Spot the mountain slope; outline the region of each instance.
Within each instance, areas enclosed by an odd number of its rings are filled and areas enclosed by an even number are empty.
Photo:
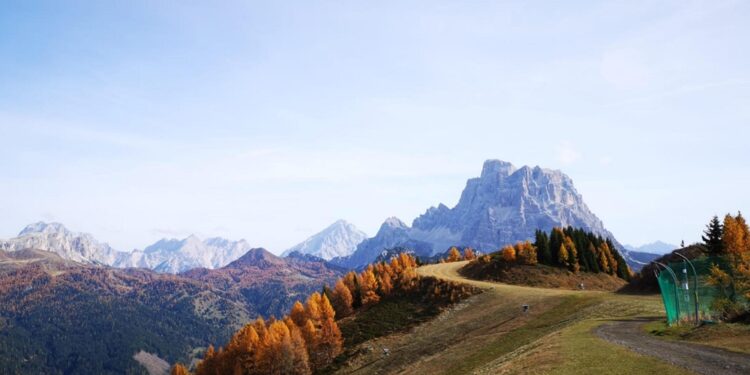
[[[357,245],[367,238],[366,234],[358,229],[353,225],[343,220],[339,220],[334,223],[322,231],[310,237],[301,243],[294,246],[284,252],[281,256],[286,256],[293,252],[298,252],[302,254],[306,254],[313,255],[326,260],[331,260],[332,258],[348,256],[356,250]]]
[[[280,258],[261,248],[249,250],[246,254],[222,268],[213,270],[202,268],[192,269],[179,275],[207,284],[214,289],[225,291],[235,299],[263,313],[267,318],[269,315],[282,316],[287,313],[296,300],[302,300],[315,291],[319,291],[325,283],[330,286],[343,274],[343,270],[331,267],[321,259],[295,253],[285,258]]]
[[[40,373],[99,374],[144,373],[131,356],[142,350],[154,353],[169,361],[186,360],[192,348],[205,346],[210,342],[223,342],[228,338],[232,330],[253,317],[255,312],[221,292],[196,281],[172,275],[157,274],[151,271],[134,269],[124,270],[72,262],[46,251],[23,250],[6,254],[0,262],[0,328],[0,373]]]
[[[470,246],[483,252],[494,251],[507,244],[532,239],[536,229],[548,231],[554,227],[565,227],[570,226],[583,229],[611,239],[617,243],[598,217],[590,211],[568,176],[559,171],[525,166],[518,169],[508,162],[497,160],[488,160],[484,163],[480,177],[469,179],[457,205],[451,209],[442,204],[431,208],[414,220],[411,228],[402,223],[398,225],[384,224],[376,236],[361,243],[351,256],[338,262],[351,267],[359,267],[371,261],[385,248],[400,246],[406,247],[419,246],[418,253],[427,251],[432,255],[442,252],[452,246]],[[628,260],[627,252],[622,251],[623,255]]]
[[[0,373],[42,373],[103,374],[144,373],[132,356],[143,350],[170,362],[188,362],[197,349],[212,343],[223,345],[232,333],[257,316],[280,316],[288,312],[295,300],[304,298],[340,277],[344,270],[329,267],[320,259],[309,256],[294,255],[282,259],[262,249],[253,249],[225,267],[213,270],[201,268],[177,275],[161,274],[145,269],[122,269],[73,262],[48,251],[27,249],[13,252],[0,252],[0,354]]]
[[[38,222],[29,225],[22,230],[17,237],[6,240],[0,240],[0,250],[12,252],[27,249],[37,249],[56,253],[62,258],[78,262],[92,264],[111,264],[126,253],[119,252],[110,247],[107,243],[100,243],[89,234],[72,232],[60,223],[52,223]]]

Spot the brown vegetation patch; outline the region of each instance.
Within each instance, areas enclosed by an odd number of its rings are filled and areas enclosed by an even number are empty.
[[[608,274],[600,273],[574,273],[564,268],[552,267],[538,264],[533,266],[527,265],[506,265],[495,262],[484,264],[476,261],[469,263],[460,270],[461,274],[471,279],[503,282],[509,284],[548,288],[557,288],[574,290],[579,288],[581,282],[586,290],[615,291],[627,284],[625,280]]]

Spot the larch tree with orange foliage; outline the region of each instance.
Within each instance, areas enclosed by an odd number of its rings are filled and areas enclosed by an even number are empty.
[[[305,308],[301,302],[296,301],[293,306],[290,312],[289,317],[299,326],[304,325],[307,318],[307,314]]]
[[[170,375],[189,375],[188,371],[183,365],[178,363],[173,366],[170,372]]]
[[[361,292],[362,303],[364,306],[368,306],[378,302],[380,300],[380,296],[377,293],[378,286],[376,277],[374,275],[372,267],[370,266],[359,275],[358,280]]]
[[[461,255],[457,247],[454,246],[449,249],[448,258],[447,257],[447,262],[456,262],[461,260]]]
[[[464,249],[464,260],[468,260],[470,261],[475,259],[476,257],[476,256],[473,249],[469,247],[468,247]]]
[[[334,288],[331,302],[336,312],[336,315],[339,319],[351,315],[353,311],[352,306],[353,300],[351,292],[348,287],[344,284],[343,280],[338,280]]]
[[[505,246],[501,251],[501,256],[503,260],[507,263],[512,263],[516,261],[516,250],[512,247],[514,246]]]

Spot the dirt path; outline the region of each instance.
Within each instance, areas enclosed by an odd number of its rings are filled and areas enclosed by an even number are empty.
[[[645,321],[633,320],[635,321],[621,321],[605,324],[594,330],[598,336],[613,343],[624,346],[638,353],[655,357],[678,366],[685,368],[700,374],[750,374],[750,355],[737,353],[702,345],[683,342],[674,342],[655,338],[648,335],[642,328]]]

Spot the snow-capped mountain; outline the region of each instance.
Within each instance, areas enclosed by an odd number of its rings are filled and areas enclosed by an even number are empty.
[[[184,239],[163,239],[141,250],[135,250],[127,255],[119,258],[113,265],[117,267],[131,267],[148,268],[158,272],[171,273],[177,273],[200,267],[211,269],[222,267],[239,258],[252,248],[246,240],[232,241],[221,238],[210,238],[203,241],[193,235]]]
[[[507,244],[534,238],[534,232],[538,229],[548,231],[555,227],[578,227],[611,239],[617,244],[613,236],[604,226],[601,220],[591,212],[575,188],[571,179],[560,171],[525,166],[518,169],[510,163],[498,160],[488,160],[484,163],[480,177],[469,179],[457,205],[451,209],[443,204],[431,208],[414,220],[411,228],[394,218],[388,219],[376,236],[361,243],[353,254],[340,262],[350,267],[359,267],[371,261],[385,248],[398,246],[411,247],[419,253],[425,252],[424,247],[429,246],[428,252],[432,255],[442,252],[452,246],[470,246],[483,252],[492,252]],[[623,250],[622,255],[628,260],[627,252]]]
[[[337,257],[344,257],[349,255],[354,252],[359,244],[367,238],[367,235],[352,224],[342,220],[338,220],[320,232],[310,237],[301,243],[294,246],[284,252],[281,256],[286,256],[293,252],[312,255],[327,260]]]
[[[83,263],[98,264],[111,264],[124,254],[113,249],[106,243],[99,242],[87,233],[78,233],[70,231],[63,225],[59,223],[52,223],[38,222],[29,225],[22,230],[17,237],[6,240],[0,240],[0,249],[7,251],[17,251],[27,249],[34,249],[54,252],[64,259]]]

